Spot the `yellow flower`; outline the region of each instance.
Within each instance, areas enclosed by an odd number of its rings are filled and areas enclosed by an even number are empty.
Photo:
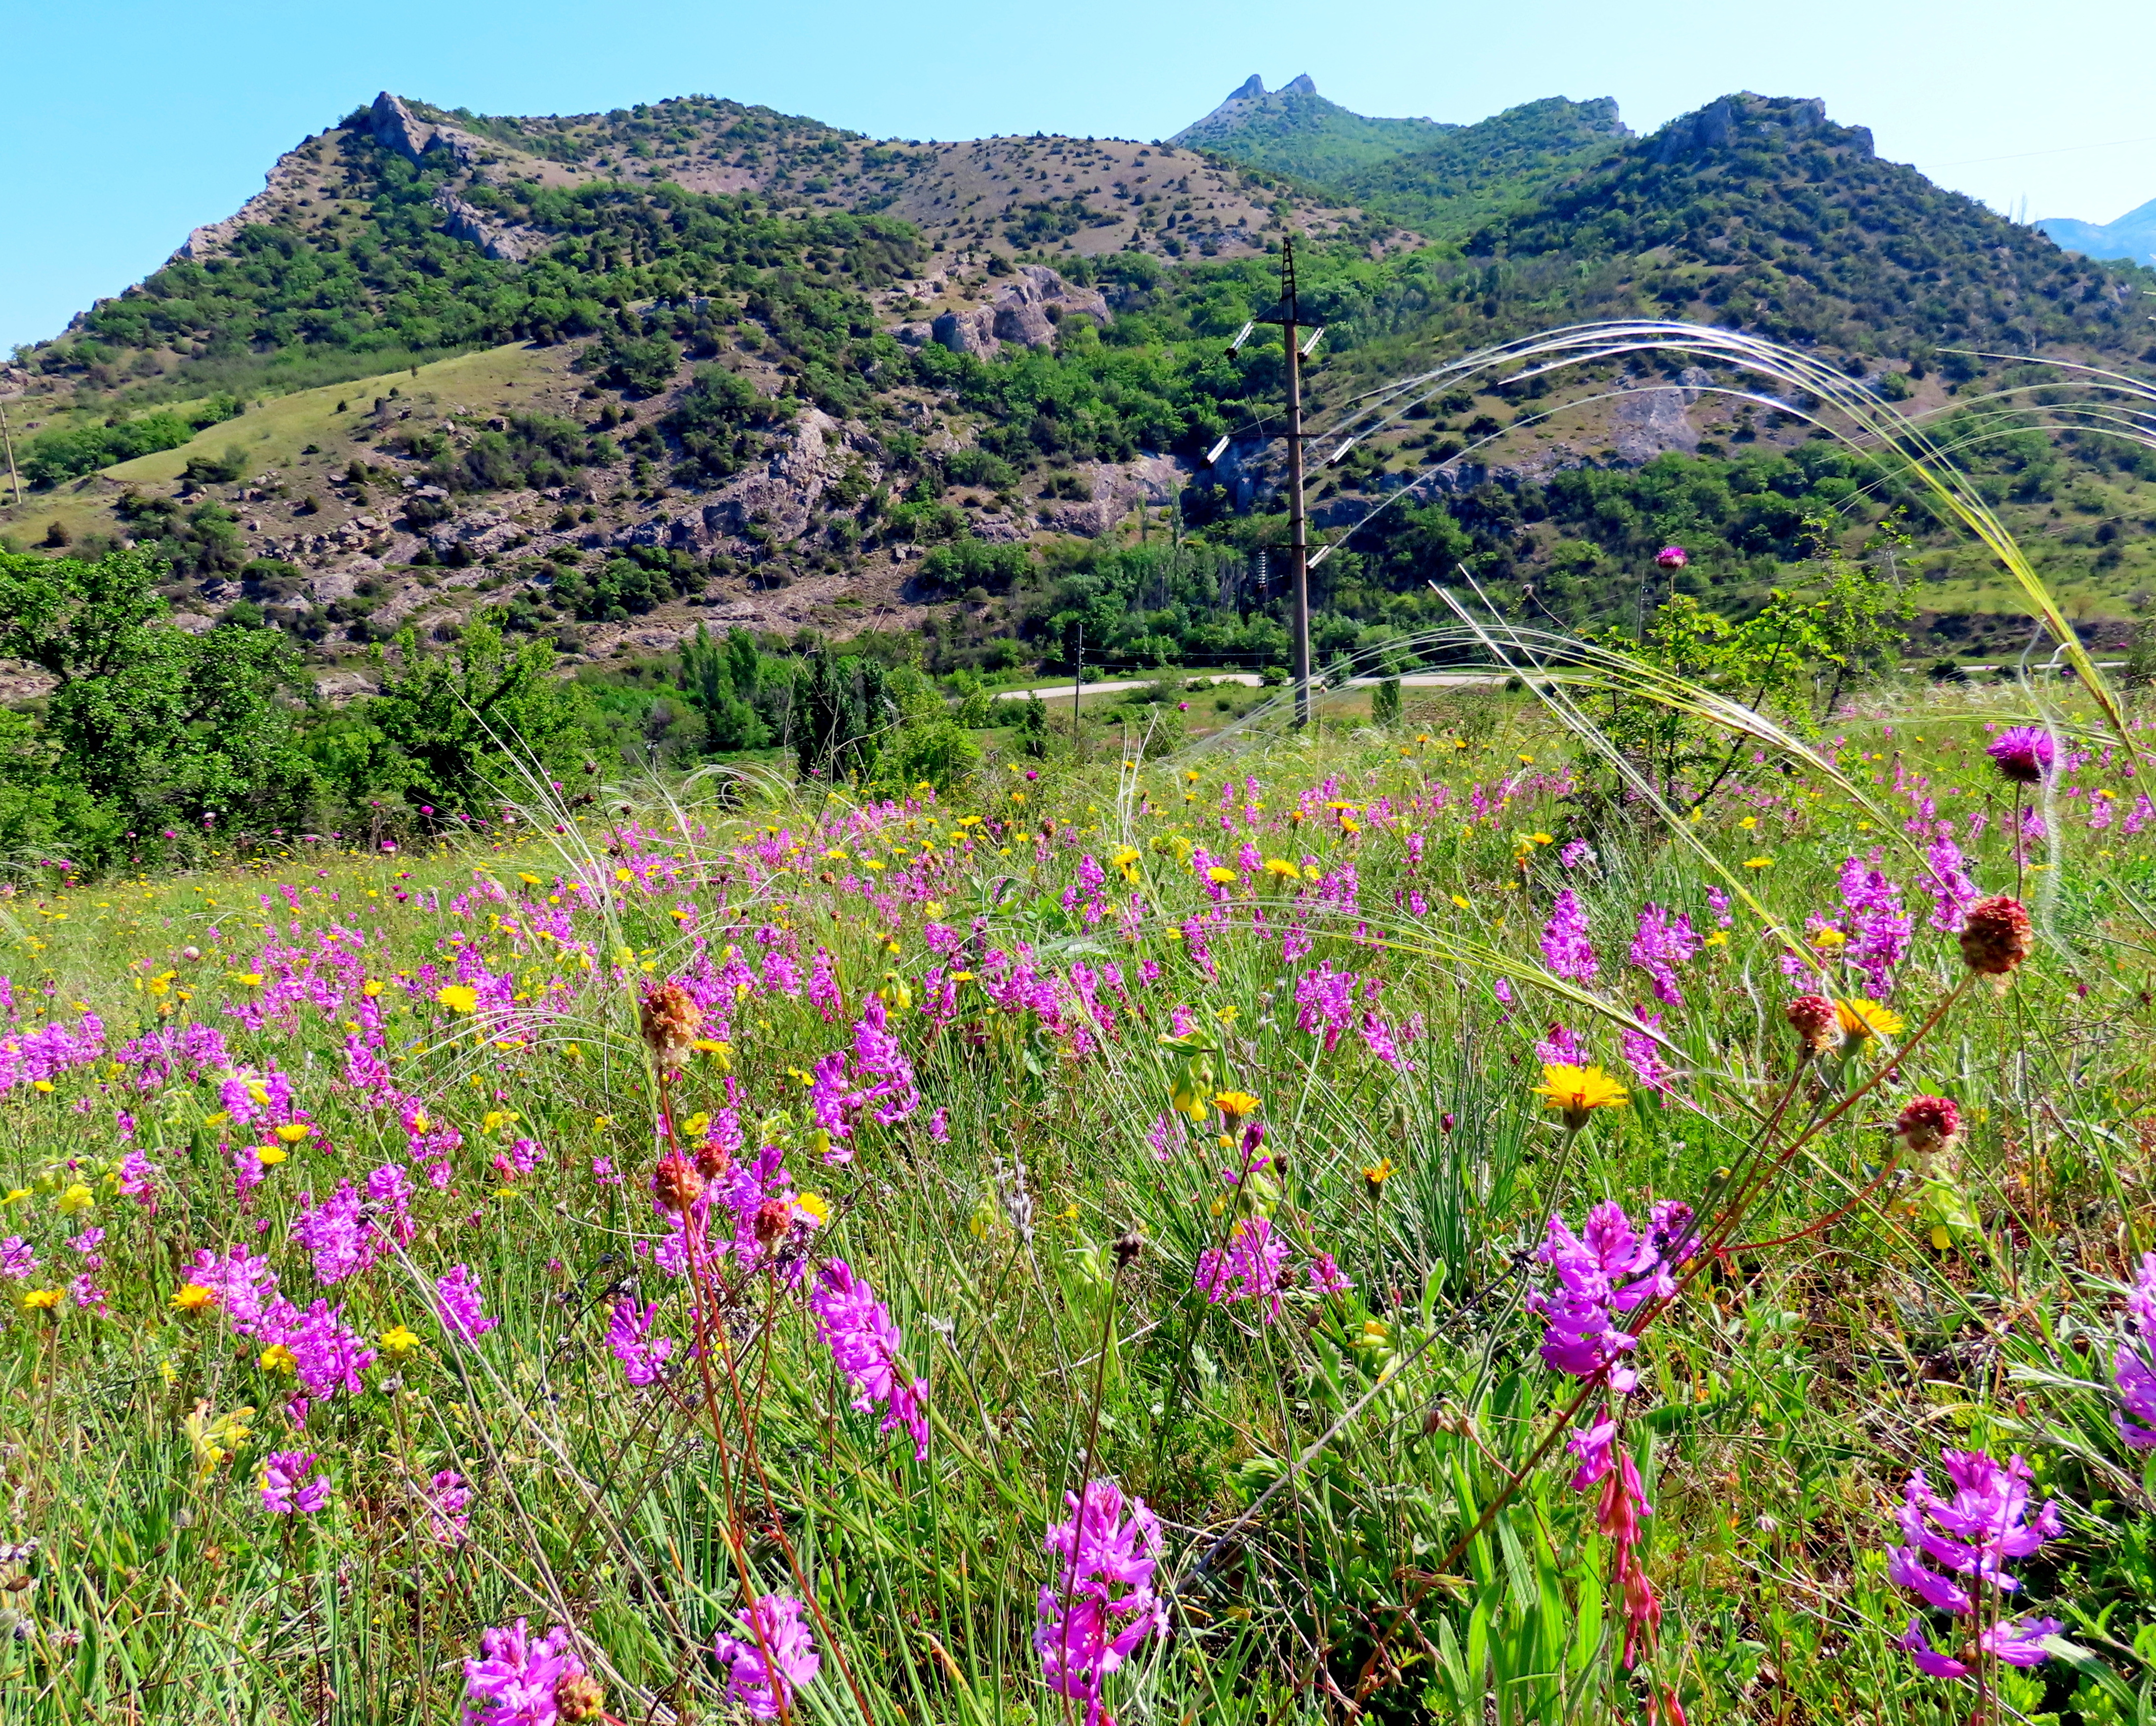
[[[0,1205],[13,1205],[32,1195],[33,1189],[29,1188],[18,1188],[8,1190],[4,1196],[0,1196]]]
[[[258,987],[264,984],[264,977],[259,973],[235,973],[228,974],[233,981],[246,986]]]
[[[1821,927],[1812,934],[1811,943],[1815,948],[1823,952],[1835,951],[1845,946],[1849,938],[1845,932],[1830,926]]]
[[[1765,869],[1773,866],[1774,860],[1769,856],[1761,855],[1745,860],[1741,866],[1752,870]]]
[[[65,1297],[64,1290],[56,1288],[42,1290],[34,1289],[25,1292],[21,1297],[21,1305],[25,1311],[55,1310],[64,1303]]]
[[[829,1205],[822,1196],[815,1193],[804,1191],[796,1194],[796,1202],[799,1208],[814,1218],[819,1225],[829,1221]]]
[[[454,984],[444,986],[436,990],[434,997],[438,1003],[458,1013],[470,1013],[476,1009],[479,998],[475,989],[467,985]]]
[[[498,1133],[506,1127],[516,1123],[520,1117],[514,1112],[496,1109],[487,1112],[482,1120],[482,1132],[490,1134]]]
[[[85,1183],[76,1182],[66,1188],[58,1197],[58,1207],[64,1215],[72,1215],[92,1208],[95,1201],[91,1189]]]
[[[382,1348],[400,1357],[404,1356],[420,1345],[420,1338],[407,1327],[400,1323],[381,1333],[378,1339]]]
[[[1708,947],[1717,947],[1727,945],[1728,937],[1727,931],[1717,929],[1707,935],[1704,939],[1703,945]]]
[[[1389,1346],[1390,1340],[1389,1327],[1384,1322],[1373,1318],[1364,1321],[1358,1334],[1350,1341],[1350,1347],[1358,1349],[1382,1348]]]
[[[295,1355],[283,1343],[275,1343],[261,1352],[258,1363],[266,1370],[296,1375],[298,1365]]]
[[[1453,894],[1450,896],[1450,901],[1458,909],[1466,910],[1472,909],[1470,900],[1460,894]]]
[[[536,886],[542,885],[542,878],[528,872],[519,871],[519,879],[524,883],[529,886]]]
[[[1383,1184],[1395,1173],[1395,1166],[1389,1158],[1381,1158],[1377,1164],[1364,1167],[1362,1171],[1363,1176],[1373,1192],[1382,1188]]]
[[[1238,1091],[1224,1091],[1214,1095],[1210,1102],[1230,1126],[1256,1115],[1261,1107],[1260,1101],[1253,1095]]]
[[[1748,815],[1741,819],[1738,824],[1741,830],[1748,832],[1756,830],[1758,824],[1758,818],[1754,815]]]
[[[276,1138],[286,1145],[295,1145],[303,1142],[311,1135],[312,1129],[311,1124],[298,1122],[287,1122],[274,1128]]]
[[[1876,1035],[1893,1035],[1905,1029],[1905,1021],[1900,1015],[1882,1004],[1862,997],[1838,999],[1835,1004],[1837,1024],[1845,1040],[1861,1043]]]
[[[213,1291],[199,1284],[187,1283],[179,1289],[172,1300],[172,1306],[189,1313],[198,1313],[216,1304],[218,1298]]]
[[[1543,1085],[1533,1088],[1533,1093],[1544,1098],[1548,1106],[1562,1112],[1567,1128],[1574,1133],[1584,1128],[1594,1110],[1625,1104],[1629,1094],[1618,1081],[1596,1066],[1545,1065]]]
[[[1236,871],[1220,866],[1214,866],[1208,869],[1207,875],[1209,881],[1223,885],[1235,883],[1239,878]]]
[[[1281,859],[1267,859],[1264,865],[1264,871],[1273,878],[1291,881],[1299,881],[1301,877],[1301,871],[1297,864],[1291,860]]]
[[[41,1079],[32,1081],[32,1088],[40,1093],[51,1094],[56,1088],[51,1081]]]
[[[265,1143],[256,1148],[255,1153],[259,1162],[265,1167],[273,1167],[288,1159],[289,1153],[280,1146]]]

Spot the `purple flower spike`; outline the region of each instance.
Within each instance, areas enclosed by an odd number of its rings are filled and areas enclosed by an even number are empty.
[[[900,1353],[903,1335],[868,1283],[856,1277],[845,1261],[833,1258],[822,1268],[808,1301],[820,1338],[831,1350],[834,1362],[848,1379],[853,1390],[852,1407],[865,1412],[879,1403],[887,1407],[880,1431],[903,1425],[915,1441],[916,1461],[927,1459],[928,1436],[926,1382],[910,1378]]]
[[[2029,1556],[2061,1530],[2056,1502],[2047,1502],[2031,1518],[2028,1508],[2030,1469],[2018,1454],[2002,1464],[1979,1451],[1948,1451],[1941,1458],[1953,1489],[1951,1497],[1935,1493],[1922,1469],[1909,1477],[1897,1518],[1905,1544],[1888,1548],[1890,1580],[1918,1595],[1928,1606],[1953,1617],[1969,1616],[1975,1610],[1979,1585],[2004,1595],[2018,1590],[2020,1583],[2005,1569],[2010,1560]],[[1985,1650],[2011,1665],[2034,1666],[2049,1657],[2041,1643],[2060,1628],[2056,1620],[2037,1619],[2002,1623],[1984,1635]],[[1933,1649],[1919,1621],[1912,1619],[1901,1641],[1921,1671],[1930,1676],[1957,1678],[1968,1675],[1969,1662]]]
[[[721,1631],[715,1639],[715,1653],[729,1668],[728,1699],[741,1704],[754,1719],[774,1719],[793,1708],[796,1692],[815,1678],[821,1667],[808,1625],[803,1621],[803,1602],[788,1595],[765,1595],[735,1616],[743,1632],[738,1637]]]
[[[1559,978],[1584,984],[1598,973],[1599,964],[1590,943],[1587,917],[1576,893],[1569,887],[1561,890],[1553,903],[1552,914],[1540,939],[1548,968]]]
[[[2123,1343],[2114,1355],[2115,1386],[2124,1411],[2114,1411],[2113,1418],[2123,1441],[2135,1450],[2156,1450],[2156,1362],[2151,1362],[2151,1348],[2156,1345],[2156,1251],[2143,1255],[2134,1288],[2128,1295],[2129,1325],[2138,1334],[2139,1346]]]
[[[275,1452],[265,1461],[261,1490],[264,1511],[275,1515],[311,1515],[321,1510],[327,1503],[331,1486],[326,1475],[316,1475],[311,1481],[305,1478],[318,1460],[314,1452]]]
[[[1167,1631],[1165,1610],[1150,1587],[1163,1539],[1159,1523],[1141,1499],[1131,1498],[1127,1508],[1121,1488],[1111,1479],[1088,1482],[1082,1497],[1065,1492],[1070,1518],[1049,1525],[1045,1546],[1060,1558],[1055,1585],[1040,1589],[1034,1646],[1042,1661],[1044,1680],[1052,1693],[1086,1703],[1085,1726],[1115,1726],[1102,1708],[1103,1682],[1148,1635]]]

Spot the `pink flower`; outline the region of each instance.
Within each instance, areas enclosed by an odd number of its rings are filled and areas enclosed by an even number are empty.
[[[1235,1224],[1227,1248],[1209,1250],[1200,1255],[1194,1284],[1214,1304],[1231,1304],[1247,1300],[1258,1300],[1267,1319],[1278,1319],[1283,1308],[1279,1292],[1289,1246],[1264,1216],[1242,1218]]]
[[[456,1471],[445,1470],[435,1473],[420,1497],[427,1509],[429,1530],[432,1538],[440,1544],[456,1546],[468,1538],[468,1516],[466,1513],[471,1494],[462,1477]]]
[[[566,1626],[557,1626],[538,1638],[530,1637],[525,1620],[520,1618],[511,1628],[485,1630],[481,1634],[482,1656],[465,1662],[467,1703],[462,1726],[556,1726],[560,1716],[557,1694],[566,1680],[583,1677],[583,1665],[569,1650],[571,1633]]]
[[[261,1490],[264,1510],[273,1515],[309,1515],[320,1511],[327,1503],[330,1484],[326,1475],[318,1475],[311,1482],[303,1478],[318,1461],[315,1453],[293,1451],[274,1453],[265,1461]]]
[[[439,1278],[436,1284],[436,1316],[451,1338],[470,1343],[499,1325],[500,1319],[485,1315],[481,1296],[472,1272],[460,1263]]]
[[[1568,886],[1559,892],[1553,904],[1552,914],[1540,939],[1542,948],[1548,969],[1560,979],[1583,983],[1591,980],[1599,972],[1599,963],[1591,946],[1587,917],[1577,894]]]
[[[1055,1583],[1040,1589],[1034,1646],[1042,1661],[1045,1682],[1052,1693],[1086,1703],[1085,1726],[1115,1726],[1102,1708],[1102,1683],[1147,1636],[1167,1630],[1165,1610],[1150,1587],[1162,1539],[1158,1520],[1139,1498],[1130,1499],[1127,1522],[1122,1492],[1112,1480],[1095,1480],[1086,1483],[1083,1500],[1066,1492],[1070,1518],[1049,1525],[1045,1548],[1060,1559]]]
[[[754,1719],[772,1719],[793,1708],[796,1692],[815,1678],[821,1667],[799,1600],[785,1595],[764,1595],[735,1616],[744,1634],[737,1637],[721,1631],[715,1638],[715,1652],[721,1662],[729,1667],[728,1699],[741,1704]]]
[[[927,1383],[908,1377],[900,1352],[903,1336],[866,1282],[856,1277],[845,1261],[833,1258],[821,1269],[808,1301],[819,1335],[853,1388],[852,1406],[865,1412],[880,1403],[887,1408],[880,1431],[902,1425],[915,1441],[916,1461],[926,1460],[927,1450]]]
[[[2009,1561],[2030,1555],[2061,1530],[2056,1503],[2047,1502],[2031,1519],[2028,1513],[2030,1468],[2018,1454],[2002,1465],[1984,1452],[1947,1451],[1941,1458],[1954,1490],[1951,1498],[1935,1494],[1922,1469],[1910,1477],[1897,1517],[1905,1544],[1888,1547],[1890,1581],[1917,1595],[1926,1605],[1952,1616],[1968,1616],[1976,1610],[1975,1585],[1988,1585],[2002,1595],[2017,1590],[2020,1583],[2005,1569]],[[2041,1619],[2002,1623],[1984,1637],[1984,1649],[2011,1664],[2032,1666],[2048,1657],[2041,1642],[2060,1628],[2056,1620]],[[1933,1650],[1918,1620],[1912,1619],[1901,1642],[1922,1672],[1934,1677],[1958,1677],[1967,1675],[1968,1663]]]
[[[608,1348],[623,1367],[625,1381],[633,1387],[644,1387],[658,1380],[674,1348],[673,1339],[664,1336],[654,1338],[649,1333],[658,1304],[653,1302],[639,1310],[634,1300],[624,1297],[613,1304],[608,1333]]]

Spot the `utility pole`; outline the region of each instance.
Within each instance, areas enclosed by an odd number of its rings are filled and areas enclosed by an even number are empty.
[[[13,488],[16,505],[19,507],[23,502],[23,492],[12,444],[12,434],[7,422],[4,404],[0,404],[0,443],[4,443],[9,475]]]
[[[1283,237],[1280,303],[1272,312],[1255,321],[1279,324],[1281,329],[1285,352],[1289,483],[1291,663],[1296,690],[1296,726],[1307,727],[1312,711],[1307,534],[1304,495],[1304,460],[1301,383],[1303,339],[1300,326],[1292,236]],[[1321,330],[1307,338],[1312,347]]]

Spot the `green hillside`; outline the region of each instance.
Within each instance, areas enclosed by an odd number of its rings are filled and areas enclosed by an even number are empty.
[[[1306,73],[1277,91],[1266,92],[1255,74],[1210,115],[1175,135],[1170,142],[1224,155],[1266,170],[1318,182],[1338,182],[1353,172],[1401,154],[1424,149],[1457,128],[1425,119],[1373,118],[1358,114],[1320,95]]]
[[[1501,212],[1523,204],[1547,190],[1557,179],[1606,156],[1628,136],[1613,100],[1604,98],[1575,103],[1563,98],[1551,98],[1517,107],[1475,124],[1456,127],[1424,146],[1349,170],[1337,177],[1339,188],[1359,203],[1379,210],[1432,239],[1461,239]]]

